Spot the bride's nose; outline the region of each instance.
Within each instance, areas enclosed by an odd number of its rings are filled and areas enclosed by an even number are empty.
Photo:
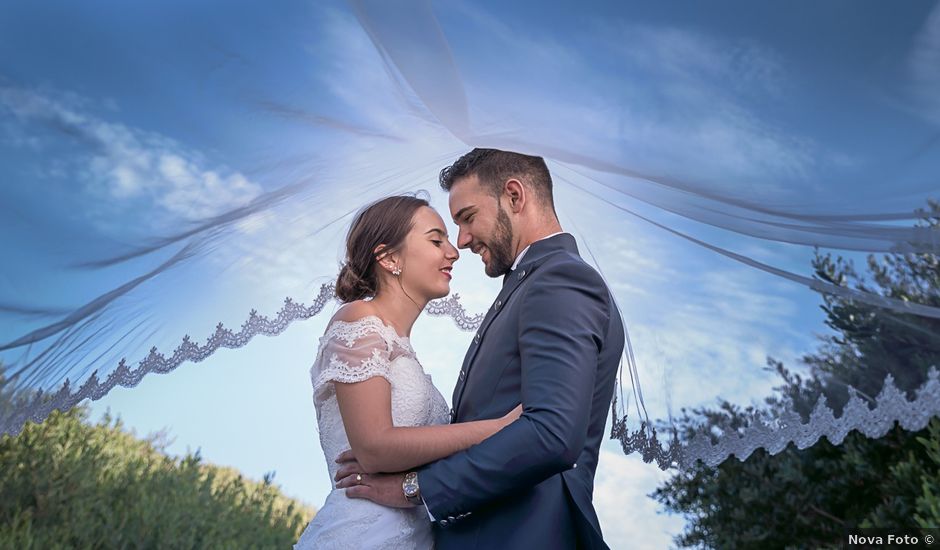
[[[457,261],[460,255],[458,250],[452,245],[447,240],[447,247],[445,255],[446,259],[452,259],[453,261]]]

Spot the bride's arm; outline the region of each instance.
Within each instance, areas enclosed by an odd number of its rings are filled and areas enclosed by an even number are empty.
[[[455,424],[412,427],[393,427],[391,412],[391,389],[388,381],[381,377],[374,377],[364,381],[355,383],[335,383],[336,396],[348,439],[354,455],[366,473],[406,471],[453,454],[477,444],[497,432],[520,416],[521,405],[501,418]]]

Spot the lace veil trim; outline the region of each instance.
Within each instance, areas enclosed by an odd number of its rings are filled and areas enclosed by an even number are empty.
[[[839,417],[835,417],[824,396],[820,396],[807,422],[803,423],[799,415],[791,409],[770,421],[755,412],[746,427],[736,431],[727,431],[714,439],[701,432],[685,443],[680,443],[674,436],[670,445],[664,446],[657,441],[656,433],[645,425],[639,431],[631,433],[626,428],[626,419],[614,419],[612,438],[620,440],[625,453],[639,452],[647,463],[655,461],[661,469],[691,467],[697,460],[714,467],[733,455],[743,462],[757,449],[763,448],[770,454],[778,454],[792,442],[799,449],[809,448],[823,436],[834,445],[840,445],[850,431],[856,430],[870,438],[881,438],[897,423],[907,431],[919,431],[926,427],[931,418],[940,415],[940,374],[935,367],[931,367],[926,381],[916,392],[916,397],[909,401],[904,392],[897,388],[891,375],[887,374],[882,390],[875,399],[875,407],[871,409],[854,388],[849,388],[850,398]]]
[[[257,335],[275,336],[281,333],[294,321],[308,319],[320,313],[328,302],[335,299],[335,286],[331,283],[322,285],[318,294],[311,305],[307,306],[288,297],[274,319],[267,318],[253,309],[239,331],[235,332],[219,323],[214,332],[203,345],[192,341],[189,335],[184,336],[180,344],[168,358],[153,347],[147,356],[132,370],[126,358],[122,358],[117,367],[101,382],[96,371],[78,388],[74,389],[71,381],[67,379],[56,393],[37,392],[27,404],[10,411],[9,415],[0,416],[0,435],[8,434],[14,436],[20,433],[26,421],[43,422],[53,410],[69,410],[86,399],[98,400],[116,387],[135,387],[148,373],[169,373],[186,361],[199,362],[209,357],[221,348],[234,349],[244,347]],[[482,321],[483,314],[468,316],[458,301],[458,295],[454,294],[447,298],[430,302],[427,307],[427,313],[437,316],[450,316],[459,328],[470,331],[476,329]],[[412,353],[409,340],[396,334],[394,340]]]
[[[924,429],[931,417],[940,416],[940,373],[931,367],[927,380],[917,391],[914,401],[908,400],[889,374],[873,408],[868,407],[854,389],[850,389],[851,397],[838,419],[821,397],[805,424],[794,411],[788,411],[770,423],[756,414],[747,427],[737,431],[728,431],[716,437],[700,434],[686,442],[679,441],[675,433],[667,446],[659,441],[655,430],[644,422],[636,432],[628,429],[626,416],[617,418],[617,399],[612,408],[613,424],[610,438],[619,440],[625,454],[639,453],[645,462],[654,462],[662,469],[691,466],[697,460],[713,467],[733,455],[743,460],[760,447],[772,454],[778,453],[792,442],[800,449],[812,446],[821,436],[838,445],[852,429],[874,438],[882,436],[897,422],[905,429],[913,431]],[[311,306],[306,306],[287,298],[274,320],[252,311],[238,333],[226,328],[220,323],[203,346],[192,342],[188,334],[168,358],[155,348],[132,371],[124,358],[102,383],[95,372],[75,391],[68,380],[55,394],[38,393],[26,406],[17,409],[2,419],[0,434],[18,435],[27,419],[40,423],[54,410],[67,410],[85,399],[98,400],[116,386],[133,387],[149,372],[168,373],[186,361],[200,362],[222,348],[242,348],[257,334],[272,336],[282,333],[294,320],[308,319],[320,313],[328,301],[336,297],[333,284],[324,284]],[[451,317],[461,330],[472,331],[479,327],[484,314],[468,315],[455,295],[429,303],[426,310],[430,315]],[[408,339],[400,336],[379,320],[385,335],[413,354]]]

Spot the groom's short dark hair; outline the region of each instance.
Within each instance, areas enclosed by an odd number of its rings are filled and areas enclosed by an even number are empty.
[[[456,180],[476,175],[481,185],[488,189],[494,196],[499,197],[503,190],[503,186],[508,179],[515,178],[533,190],[541,203],[546,207],[554,210],[552,191],[552,180],[546,164],[542,157],[525,155],[518,153],[493,149],[476,148],[461,157],[451,165],[441,170],[439,179],[442,189],[449,192]]]

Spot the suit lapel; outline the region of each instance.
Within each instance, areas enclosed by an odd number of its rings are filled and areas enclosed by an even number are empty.
[[[476,333],[465,357],[459,378],[453,394],[454,412],[453,419],[455,419],[466,385],[472,367],[488,328],[492,322],[498,315],[509,298],[525,279],[533,267],[533,262],[527,262],[519,267],[504,278],[504,285],[496,299],[488,310]]]
[[[578,250],[574,237],[566,232],[558,235],[533,243],[517,269],[508,274],[504,277],[503,286],[499,294],[487,312],[477,331],[465,357],[452,398],[453,407],[451,413],[451,422],[455,422],[457,418],[460,404],[465,392],[469,374],[489,326],[505,306],[509,298],[538,266],[545,262],[553,253],[566,252],[578,255]]]
[[[460,404],[465,392],[469,374],[489,326],[505,306],[509,298],[520,286],[527,279],[529,274],[545,261],[554,253],[567,252],[577,255],[578,251],[575,239],[572,235],[566,233],[538,241],[532,244],[517,269],[508,274],[504,277],[503,286],[499,294],[487,312],[477,331],[465,357],[452,398],[453,407],[451,415],[451,422],[456,421]]]

